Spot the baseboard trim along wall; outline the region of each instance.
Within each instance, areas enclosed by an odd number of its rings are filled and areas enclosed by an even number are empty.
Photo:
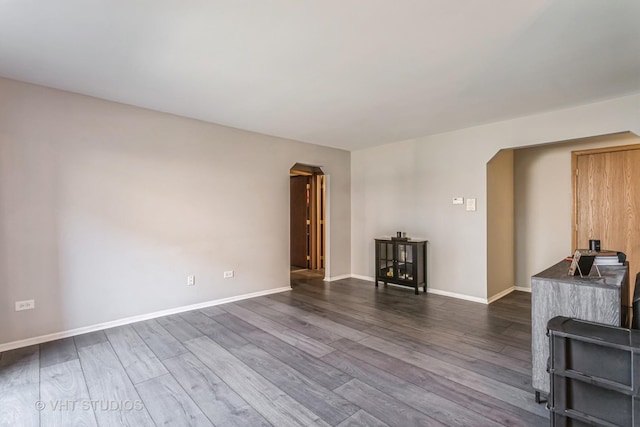
[[[487,299],[487,303],[489,304],[507,295],[516,290],[515,286],[511,286],[513,287],[508,288],[501,292],[492,296]]]
[[[348,277],[354,278],[367,281],[373,282],[375,281],[373,277],[366,276],[362,275],[354,274],[350,274],[352,275],[348,275]]]
[[[346,274],[345,275],[341,275],[327,278],[324,279],[324,281],[331,282],[348,278],[352,277],[352,275]]]
[[[486,298],[475,297],[457,293],[436,289],[432,288],[428,288],[428,293],[431,293],[444,296],[451,297],[463,300],[485,304],[489,303]]]
[[[447,291],[440,290],[432,288],[427,288],[427,293],[431,293],[455,298],[475,302],[487,304],[489,303],[487,299],[483,298],[474,297],[462,294],[455,293]],[[373,282],[375,281],[373,277],[365,276],[364,275],[352,274],[350,277],[362,280]],[[387,286],[393,286],[406,289],[408,288],[406,286],[391,284],[391,283]]]
[[[7,343],[0,345],[0,352],[6,351],[69,337],[111,328],[124,325],[165,316],[227,303],[291,290],[290,286],[278,288],[209,301],[160,311],[121,319],[71,330],[59,332]]]

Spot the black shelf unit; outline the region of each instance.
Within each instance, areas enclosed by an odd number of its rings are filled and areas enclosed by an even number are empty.
[[[550,376],[550,394],[548,404],[550,412],[551,426],[583,426],[598,425],[631,427],[640,426],[640,331],[558,316],[548,321],[548,332],[550,344],[549,370]]]
[[[385,284],[390,283],[411,287],[415,289],[415,294],[419,294],[419,287],[422,286],[425,293],[427,286],[427,240],[419,239],[376,238],[375,243],[375,285],[378,286],[378,282],[381,281]]]

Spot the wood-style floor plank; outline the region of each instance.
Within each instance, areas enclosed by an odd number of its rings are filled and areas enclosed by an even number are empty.
[[[415,426],[436,426],[445,427],[447,426],[426,415],[409,407],[405,404],[356,379],[354,379],[336,389],[335,392],[349,400],[377,418],[388,424],[408,427]]]
[[[73,338],[77,349],[88,346],[103,343],[108,341],[106,335],[104,331],[97,331],[88,333],[76,336]]]
[[[347,339],[332,343],[336,348],[378,368],[402,379],[408,383],[424,388],[452,401],[462,404],[469,409],[482,414],[486,417],[507,426],[518,426],[523,427],[544,425],[549,423],[543,418],[503,401],[496,397],[483,393],[422,369],[418,369],[414,366],[401,360],[390,357],[386,354]]]
[[[231,349],[231,352],[248,366],[319,416],[330,425],[336,425],[359,410],[356,406],[292,368],[263,350],[253,345],[248,345],[239,349]]]
[[[250,324],[256,328],[272,335],[286,343],[303,351],[315,357],[320,357],[333,351],[333,348],[301,333],[286,327],[276,322],[270,320],[253,312],[248,309],[233,304],[224,307],[226,311],[241,320]]]
[[[441,375],[453,381],[483,393],[499,397],[503,401],[522,408],[542,417],[548,413],[545,408],[531,400],[531,393],[506,384],[468,369],[462,368],[427,355],[390,342],[377,337],[370,337],[359,342],[363,345],[380,351],[390,356],[421,368],[435,374]]]
[[[229,313],[225,312],[226,313],[214,316],[213,317],[214,320],[231,331],[237,334],[241,334],[253,331],[257,329],[256,327],[244,321]]]
[[[452,349],[407,338],[403,334],[375,327],[370,330],[377,337],[397,345],[416,351],[452,365],[478,373],[496,379],[505,384],[527,391],[531,389],[531,383],[530,370],[523,369],[511,369],[510,358],[487,352],[479,351],[472,353],[468,353],[463,350],[469,350],[465,345],[460,345],[459,349]],[[485,359],[491,359],[488,363]]]
[[[108,342],[101,343],[78,348],[80,361],[91,400],[97,402],[96,418],[99,425],[112,426],[155,426],[145,407],[139,409],[135,406],[141,399],[123,366]],[[119,410],[111,410],[112,406]]]
[[[135,331],[131,325],[127,325],[109,329],[105,331],[109,341],[132,381],[135,384],[166,374],[167,372],[163,365]]]
[[[535,404],[531,382],[531,294],[515,292],[489,305],[475,303],[431,294],[414,295],[411,288],[379,287],[355,278],[326,283],[309,275],[294,281],[289,291],[182,313],[0,353],[0,427],[65,425],[136,426],[156,425],[275,426],[402,426],[420,425],[532,427],[550,424],[545,405]],[[80,412],[72,410],[89,402],[92,408]],[[41,398],[46,407],[41,413],[34,405]],[[54,412],[51,404],[61,405]]]
[[[282,313],[265,305],[259,304],[250,300],[239,302],[240,305],[265,317],[283,325],[290,329],[297,331],[322,343],[328,344],[342,337],[330,330],[319,327],[297,317]]]
[[[212,306],[204,308],[203,308],[199,310],[201,312],[206,315],[210,317],[213,317],[222,314],[224,314],[224,312],[220,307],[216,306]]]
[[[157,358],[161,360],[179,355],[187,352],[186,348],[162,326],[155,319],[132,324],[132,326],[139,335],[156,356]]]
[[[329,426],[322,419],[251,369],[222,347],[207,337],[203,337],[188,341],[184,345],[210,369],[227,383],[231,388],[248,402],[263,416],[275,426],[304,426],[308,425]]]
[[[198,311],[189,311],[191,312],[182,313],[181,316],[190,323],[207,336],[213,339],[228,348],[235,347],[241,347],[249,343],[242,337],[233,333],[213,319]]]
[[[0,360],[0,393],[15,387],[32,384],[38,385],[39,381],[39,346],[35,345],[9,351],[2,353]]]
[[[183,318],[176,314],[156,319],[157,322],[175,337],[178,341],[183,342],[205,335],[183,319]]]
[[[333,305],[347,309],[351,312],[373,315],[386,322],[391,322],[410,327],[418,321],[424,326],[433,327],[443,327],[446,331],[455,335],[462,335],[467,331],[471,331],[476,334],[492,333],[511,324],[495,316],[488,316],[488,306],[461,300],[451,300],[444,303],[432,303],[433,298],[423,294],[416,296],[413,300],[407,299],[406,291],[389,288],[384,289],[385,295],[384,301],[377,298],[375,293],[360,293],[352,287],[342,288],[331,288],[329,293],[325,284],[324,288],[317,286],[309,289],[309,293],[314,295],[315,299],[328,301]],[[451,316],[450,312],[455,312],[457,316]],[[407,311],[411,313],[410,318],[406,315]],[[377,309],[385,305],[383,310]],[[451,308],[445,305],[452,304]]]
[[[296,294],[290,293],[271,294],[266,298],[275,302],[281,302],[309,313],[338,322],[353,329],[360,331],[365,330],[372,326],[372,324],[342,312],[321,307],[301,300],[296,298]]]
[[[93,411],[86,407],[90,399],[80,362],[76,353],[76,358],[68,361],[51,364],[40,369],[40,399],[46,406],[40,412],[41,426],[63,427],[70,426],[97,426],[96,418]],[[69,355],[68,351],[57,352],[58,355]],[[75,345],[71,339],[74,351]],[[69,346],[68,342],[62,346]]]
[[[39,398],[40,387],[39,360],[39,346],[36,345],[3,352],[0,356],[0,427],[27,426],[39,426],[39,413],[35,406]]]
[[[367,335],[359,330],[346,326],[342,324],[295,307],[274,301],[268,305],[271,308],[284,314],[286,314],[305,321],[311,324],[330,331],[342,337],[357,341],[366,337]],[[267,300],[265,299],[256,301],[260,303]]]
[[[39,398],[39,383],[32,383],[30,384],[22,384],[13,386],[0,391],[0,427],[14,427],[18,426],[25,427],[35,427],[39,426],[39,411],[34,407]]]
[[[330,312],[345,313],[350,317],[359,321],[363,322],[369,326],[374,325],[383,327],[388,324],[388,322],[373,315],[361,312],[355,307],[348,308],[350,307],[343,305],[338,305],[332,302],[327,301],[314,295],[309,295],[302,293],[292,293],[291,297],[295,300],[303,302],[313,306],[322,308]]]
[[[170,374],[168,374],[145,381],[136,385],[138,392],[145,403],[145,407],[149,412],[156,425],[177,426],[214,426],[211,422],[202,412],[199,408]]]
[[[244,335],[248,340],[293,368],[303,373],[328,389],[332,389],[339,386],[352,379],[343,372],[329,365],[317,358],[313,357],[302,351],[285,343],[271,335],[262,331],[257,330]]]
[[[78,358],[77,352],[73,337],[62,339],[41,344],[40,347],[40,369],[57,364],[79,359]]]
[[[337,426],[338,427],[389,427],[389,425],[383,422],[364,411],[365,410],[360,410]]]
[[[530,376],[531,372],[531,364],[524,361],[520,358],[513,358],[504,353],[504,347],[498,351],[488,350],[459,339],[455,339],[449,335],[411,328],[405,328],[395,325],[389,325],[388,328],[381,328],[377,326],[368,329],[373,335],[384,336],[392,336],[403,337],[427,345],[463,355],[470,357],[501,366],[525,375]]]
[[[501,352],[503,354],[512,358],[520,360],[526,363],[531,368],[531,352],[524,350],[511,346],[505,346]]]
[[[441,422],[448,426],[456,426],[465,427],[473,425],[494,426],[501,426],[498,422],[492,421],[481,414],[468,409],[466,406],[453,402],[427,390],[406,382],[384,371],[378,369],[350,355],[340,352],[335,352],[323,357],[323,360],[351,375],[351,376],[404,403],[416,410],[420,411]]]
[[[251,405],[244,400],[223,381],[208,368],[195,356],[191,352],[163,361],[166,367],[204,413],[216,426],[239,427],[249,426],[262,427],[271,426]]]

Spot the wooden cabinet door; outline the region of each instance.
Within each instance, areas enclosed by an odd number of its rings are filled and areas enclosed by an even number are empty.
[[[575,179],[575,231],[573,243],[574,248],[589,248],[589,239],[600,239],[602,249],[616,250],[625,252],[629,264],[630,282],[634,284],[636,275],[640,269],[640,146],[634,145],[626,147],[617,147],[599,150],[592,150],[574,153]]]

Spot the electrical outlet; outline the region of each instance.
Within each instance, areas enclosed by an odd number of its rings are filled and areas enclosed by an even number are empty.
[[[193,275],[189,275],[187,279],[187,286],[194,286],[195,284],[195,276]]]
[[[15,302],[15,311],[17,311],[30,310],[35,308],[35,300],[27,300],[23,301],[19,301]]]
[[[233,278],[234,276],[234,271],[232,270],[230,271],[225,271],[223,276],[225,279],[229,278]]]

